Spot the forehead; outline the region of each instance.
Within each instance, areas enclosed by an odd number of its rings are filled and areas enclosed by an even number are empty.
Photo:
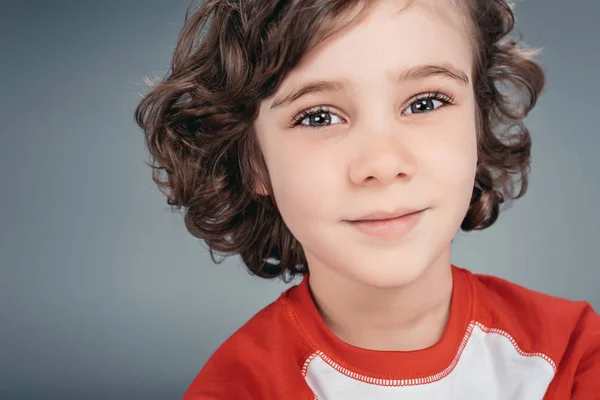
[[[316,78],[330,79],[343,78],[365,81],[406,68],[422,65],[450,64],[470,75],[471,71],[472,55],[466,18],[458,0],[381,0],[371,4],[358,19],[339,30],[321,42],[305,55],[302,61],[286,78],[283,85]]]

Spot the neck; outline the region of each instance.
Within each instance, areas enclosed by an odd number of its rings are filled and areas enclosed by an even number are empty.
[[[448,249],[415,280],[400,287],[374,287],[340,275],[327,268],[318,268],[316,273],[311,272],[309,276],[309,284],[314,301],[325,323],[336,336],[345,342],[357,347],[374,350],[407,351],[423,349],[434,345],[442,336],[448,320],[452,293],[452,273]]]

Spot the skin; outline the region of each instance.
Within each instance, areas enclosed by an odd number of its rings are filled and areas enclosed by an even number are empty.
[[[377,350],[417,350],[433,345],[441,336],[448,318],[452,285],[450,253],[451,243],[467,211],[474,183],[477,156],[474,94],[472,84],[472,51],[465,28],[452,23],[447,12],[424,2],[383,1],[358,23],[337,33],[306,54],[301,64],[287,75],[275,94],[261,103],[255,129],[268,170],[278,207],[285,223],[303,247],[307,258],[311,293],[326,324],[341,340],[359,347]],[[396,210],[400,207],[424,211],[417,225],[400,239],[378,238],[364,234],[347,222],[371,212]],[[309,93],[292,102],[272,107],[303,84],[318,80],[345,81],[346,87]],[[467,83],[441,73],[398,80],[398,75],[425,65],[448,67],[467,78]],[[290,126],[303,109],[326,106],[325,120],[308,116],[297,127]],[[424,97],[437,91],[453,99],[450,105],[436,99],[425,101],[426,110],[416,108],[416,97]],[[257,192],[266,193],[263,187],[257,187]]]

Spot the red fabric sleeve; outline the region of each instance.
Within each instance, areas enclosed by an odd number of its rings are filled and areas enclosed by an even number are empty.
[[[275,354],[264,351],[243,340],[231,340],[218,349],[201,370],[185,393],[182,400],[248,400],[252,399],[271,400],[289,399],[312,400],[314,396],[308,387],[295,363],[287,362],[285,353],[281,352],[280,360]]]
[[[577,367],[572,390],[572,400],[596,400],[600,399],[600,315],[596,314],[590,305],[584,312],[577,330],[573,336],[577,339],[579,343],[577,352],[581,353],[580,360]]]
[[[214,400],[237,399],[243,400],[252,399],[251,391],[259,390],[260,385],[252,385],[252,381],[248,376],[248,371],[243,368],[244,358],[240,357],[231,357],[232,351],[226,346],[221,346],[209,359],[203,367],[185,393],[182,400]]]
[[[209,359],[195,378],[183,396],[183,400],[237,400],[256,399],[267,400],[298,399],[303,400],[314,399],[314,395],[307,384],[301,371],[302,363],[312,351],[290,326],[288,305],[279,300],[262,310],[224,342]]]

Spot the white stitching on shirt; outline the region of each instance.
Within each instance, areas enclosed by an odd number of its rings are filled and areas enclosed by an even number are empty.
[[[470,337],[475,326],[479,327],[486,333],[496,333],[502,335],[508,339],[520,355],[526,356],[535,356],[540,357],[549,363],[556,373],[556,363],[546,354],[537,352],[533,353],[529,353],[522,350],[511,335],[502,330],[494,328],[490,328],[477,321],[472,321],[468,326],[460,345],[456,355],[450,364],[442,371],[433,375],[425,377],[410,379],[399,379],[393,380],[370,377],[365,375],[354,372],[338,364],[321,351],[317,350],[308,357],[304,363],[302,369],[303,376],[306,377],[307,371],[310,364],[317,356],[324,360],[326,363],[339,372],[351,378],[368,383],[383,386],[413,386],[431,383],[439,380],[445,377],[455,368]]]

